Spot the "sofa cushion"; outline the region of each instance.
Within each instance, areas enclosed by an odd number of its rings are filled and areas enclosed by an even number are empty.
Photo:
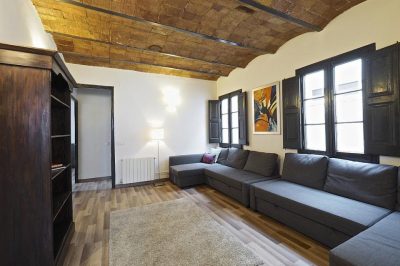
[[[238,149],[234,148],[230,148],[229,151],[227,159],[225,163],[226,166],[229,166],[238,169],[243,169],[243,168],[245,165],[248,157],[249,151],[247,150]]]
[[[276,168],[277,160],[278,157],[277,154],[271,153],[267,153],[252,151],[250,151],[248,156],[247,161],[243,169],[243,170],[248,171],[265,176],[272,176],[274,173]]]
[[[220,152],[217,160],[217,163],[224,165],[225,165],[228,155],[229,151],[230,150],[226,148],[222,148]]]
[[[248,184],[262,180],[267,180],[266,177],[253,173],[249,172],[218,164],[215,164],[205,169],[205,175],[209,177],[213,178],[230,186],[238,189],[242,189],[242,183]]]
[[[356,235],[378,221],[388,214],[390,210],[350,199],[300,185],[285,181],[278,181],[274,182],[263,182],[253,184],[255,197],[260,198],[268,202],[307,218],[335,229],[350,236]]]
[[[287,153],[285,156],[282,177],[282,179],[309,187],[319,189],[323,189],[326,177],[326,173],[328,164],[328,157],[319,155]]]
[[[204,169],[212,165],[204,163],[193,163],[191,164],[184,164],[172,166],[170,168],[172,174],[178,177],[190,176],[199,175],[203,175],[204,173]]]
[[[330,159],[328,168],[328,172],[324,190],[334,194],[364,202],[389,209],[394,209],[396,204],[397,192],[397,167],[392,166],[357,162],[339,159]]]
[[[400,263],[400,212],[396,212],[389,215],[368,229],[330,251],[330,265],[335,265],[339,266],[352,265],[379,266],[383,265],[388,266],[398,266]]]
[[[396,208],[399,212],[400,210],[400,168],[398,168],[398,180],[397,195],[397,208]]]

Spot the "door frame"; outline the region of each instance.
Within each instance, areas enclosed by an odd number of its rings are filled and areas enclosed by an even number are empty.
[[[75,157],[75,183],[78,183],[79,181],[78,175],[79,171],[79,164],[78,155],[79,157],[78,150],[79,145],[78,142],[78,102],[77,98],[72,95],[71,94],[71,99],[74,103],[74,111],[75,129],[75,151],[74,149]]]
[[[111,93],[111,170],[112,188],[115,188],[115,146],[114,125],[114,86],[95,85],[93,84],[78,84],[77,89],[92,89],[109,90]]]

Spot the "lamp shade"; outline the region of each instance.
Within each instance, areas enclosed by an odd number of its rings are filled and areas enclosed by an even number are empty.
[[[151,132],[151,139],[154,140],[163,140],[164,138],[164,129],[162,128],[158,128],[156,129],[152,129]]]

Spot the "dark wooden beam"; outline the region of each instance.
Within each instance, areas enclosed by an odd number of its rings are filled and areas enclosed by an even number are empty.
[[[258,52],[267,53],[271,53],[274,51],[269,51],[253,47],[243,45],[243,44],[224,39],[219,38],[211,35],[208,35],[191,31],[155,22],[149,21],[139,17],[133,16],[102,8],[90,5],[85,3],[77,2],[73,0],[57,0],[57,1],[73,5],[95,11],[100,12],[114,16],[116,16],[142,23],[156,27],[159,27],[165,29],[174,31],[193,36],[194,37],[206,40],[217,42],[233,47],[251,50]]]
[[[57,35],[86,41],[90,41],[99,43],[104,44],[115,46],[122,48],[127,48],[135,50],[144,52],[148,52],[156,54],[159,54],[167,56],[181,59],[185,60],[198,61],[198,62],[210,64],[215,65],[219,65],[224,67],[228,67],[233,69],[237,68],[241,68],[242,66],[228,64],[220,62],[208,61],[203,59],[187,57],[177,55],[168,53],[151,50],[149,49],[141,48],[129,45],[115,43],[88,38],[72,35],[58,32],[54,31],[45,31],[53,35]]]
[[[119,62],[130,65],[138,65],[156,67],[168,70],[180,71],[191,72],[193,73],[206,75],[218,77],[223,76],[221,75],[216,73],[212,73],[205,71],[195,70],[183,68],[177,68],[170,66],[161,65],[148,63],[138,62],[129,60],[113,59],[108,57],[92,56],[78,53],[74,52],[61,51],[59,52],[66,55],[77,56],[83,58],[97,60],[105,60],[109,62],[110,64],[113,62]]]
[[[289,15],[285,13],[280,11],[264,5],[256,1],[252,0],[237,0],[240,2],[247,5],[275,16],[295,24],[313,31],[320,31],[323,29],[318,26],[312,24],[302,20]]]

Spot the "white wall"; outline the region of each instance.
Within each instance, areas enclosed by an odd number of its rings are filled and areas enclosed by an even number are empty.
[[[294,76],[297,69],[333,56],[373,43],[377,43],[377,49],[390,45],[400,40],[400,14],[400,0],[369,0],[356,6],[334,19],[323,31],[304,34],[288,42],[278,50],[276,54],[259,56],[249,63],[245,69],[236,69],[227,77],[221,77],[217,82],[218,95],[222,95],[231,91],[239,89],[248,90],[277,81]],[[251,135],[251,112],[249,109],[249,121],[250,145],[247,149],[272,152],[279,154],[282,158],[287,151],[283,150],[283,140],[282,135]],[[381,163],[399,165],[400,158],[381,157]],[[253,106],[249,97],[249,107]]]
[[[111,91],[107,90],[93,89],[82,89],[77,91],[78,109],[78,152],[79,168],[78,179],[86,179],[103,177],[107,177],[111,176],[111,95]]]
[[[34,6],[30,0],[0,0],[0,43],[10,44],[23,46],[56,50],[56,46],[50,35],[46,33]]]
[[[119,183],[120,160],[125,158],[140,157],[155,157],[157,153],[157,143],[150,140],[150,132],[151,128],[163,127],[165,131],[165,138],[160,145],[161,171],[165,176],[168,170],[168,156],[173,155],[196,153],[202,153],[208,150],[207,117],[207,100],[216,98],[216,82],[139,72],[124,70],[68,64],[68,68],[79,83],[114,86],[114,99],[116,166],[116,182]],[[170,112],[164,100],[164,91],[174,91],[173,100],[181,97],[181,102],[175,112]]]

